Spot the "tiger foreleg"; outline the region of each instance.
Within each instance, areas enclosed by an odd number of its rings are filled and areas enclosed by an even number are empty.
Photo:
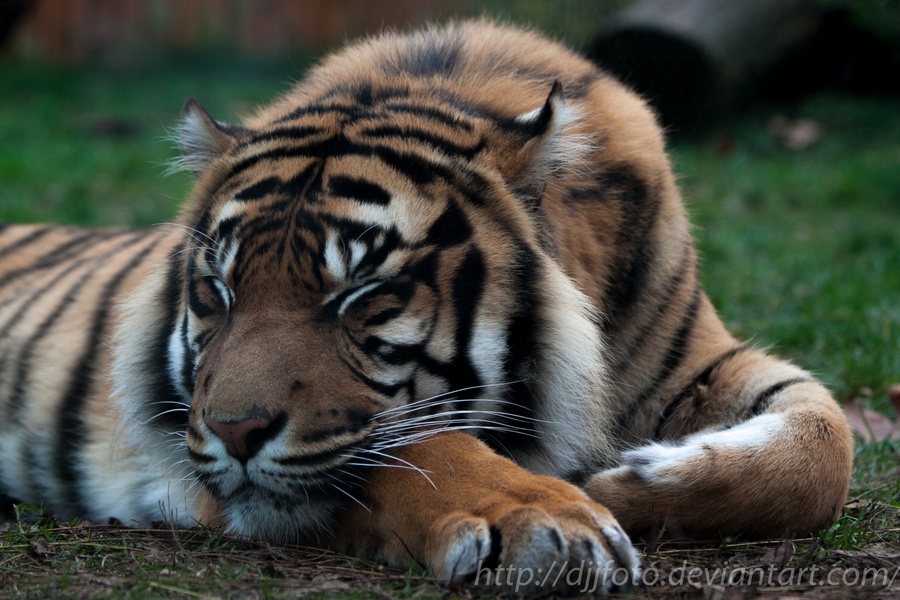
[[[674,414],[670,422],[657,427],[661,440],[624,452],[620,467],[601,472],[588,481],[585,490],[592,499],[607,506],[630,534],[659,534],[678,537],[717,537],[736,534],[758,537],[775,537],[794,534],[803,535],[831,525],[840,513],[847,494],[852,462],[852,437],[843,414],[828,392],[805,372],[756,351],[744,351],[718,368],[702,402],[693,403],[695,411],[720,411],[722,406],[735,407],[728,417],[720,420],[720,426],[693,432],[683,430],[691,420],[687,401],[684,408],[672,409],[683,413],[680,423]]]
[[[581,490],[560,480],[529,473],[494,452],[476,438],[457,432],[445,432],[397,452],[393,468],[373,468],[359,505],[353,505],[339,517],[337,532],[342,550],[368,555],[398,565],[418,562],[431,567],[438,578],[448,581],[473,581],[520,593],[584,588],[589,572],[602,591],[638,577],[639,558],[630,541],[607,509],[591,501]]]

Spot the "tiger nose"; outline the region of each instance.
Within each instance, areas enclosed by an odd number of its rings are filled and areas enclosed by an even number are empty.
[[[275,436],[277,432],[269,421],[258,418],[249,418],[238,421],[221,421],[206,415],[204,422],[216,436],[224,442],[230,455],[243,463],[250,459],[261,449],[265,442]]]

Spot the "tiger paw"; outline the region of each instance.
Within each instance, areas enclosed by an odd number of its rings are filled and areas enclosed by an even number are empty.
[[[445,515],[434,522],[428,532],[428,561],[438,577],[446,581],[471,582],[507,592],[529,594],[555,591],[604,593],[630,585],[640,575],[640,559],[625,533],[605,508],[591,501],[578,489],[556,479],[526,474],[526,481],[517,481],[501,490],[490,492],[474,502],[470,510],[458,510]]]

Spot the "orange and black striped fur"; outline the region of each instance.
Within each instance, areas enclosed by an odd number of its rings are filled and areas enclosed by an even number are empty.
[[[414,556],[447,579],[466,579],[483,563],[540,567],[562,559],[610,560],[635,574],[639,561],[626,536],[664,530],[675,536],[778,536],[826,528],[839,514],[847,492],[852,450],[847,423],[829,393],[806,372],[729,336],[700,287],[689,225],[653,115],[644,102],[591,63],[536,34],[477,21],[360,42],[327,59],[287,94],[239,127],[218,123],[191,100],[181,122],[182,166],[197,173],[197,184],[176,225],[143,232],[5,225],[0,234],[0,427],[2,492],[10,498],[44,505],[60,514],[135,523],[220,524],[235,532],[330,545],[400,563]]]

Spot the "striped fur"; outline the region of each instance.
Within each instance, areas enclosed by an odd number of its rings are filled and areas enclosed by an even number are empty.
[[[675,535],[780,535],[824,528],[837,517],[847,491],[852,451],[847,425],[832,398],[809,374],[729,336],[699,285],[690,229],[653,114],[641,100],[592,64],[534,33],[476,22],[370,39],[328,58],[287,94],[240,126],[221,125],[190,100],[181,123],[182,162],[199,180],[177,224],[142,233],[8,224],[0,232],[0,433],[2,492],[8,497],[44,505],[62,515],[136,523],[222,524],[235,532],[334,545],[400,563],[412,555],[432,565],[441,577],[465,579],[480,561],[550,563],[550,559],[612,560],[636,573],[637,558],[619,524],[634,535],[663,529]]]

